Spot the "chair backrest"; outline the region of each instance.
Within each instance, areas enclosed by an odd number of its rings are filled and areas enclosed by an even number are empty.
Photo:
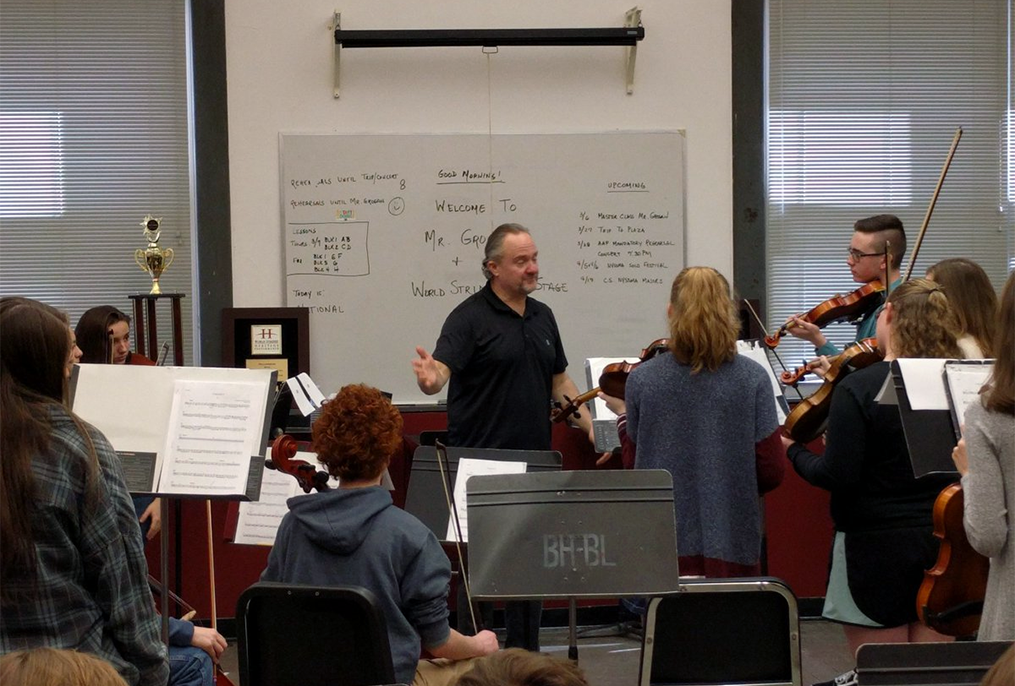
[[[798,608],[795,596],[782,581],[772,578],[681,580],[679,593],[653,598],[649,603],[643,642],[639,684],[680,684],[684,685],[721,684],[780,686],[800,686],[802,681]]]
[[[396,683],[385,622],[375,596],[367,589],[355,586],[331,587],[316,587],[269,583],[257,583],[245,590],[238,600],[236,609],[240,684],[244,686],[285,686],[289,684],[304,686],[370,686]]]

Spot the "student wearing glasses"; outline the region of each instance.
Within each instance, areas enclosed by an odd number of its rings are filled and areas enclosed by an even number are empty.
[[[861,285],[877,280],[884,280],[886,272],[885,247],[890,244],[891,259],[887,271],[892,290],[901,283],[900,268],[906,249],[906,239],[903,224],[896,215],[882,214],[859,220],[855,224],[846,259],[854,281]],[[819,327],[801,319],[801,315],[794,315],[787,320],[786,327],[789,334],[812,343],[820,356],[834,356],[841,351],[828,340]],[[883,306],[883,302],[857,320],[856,341],[875,336],[877,317]]]

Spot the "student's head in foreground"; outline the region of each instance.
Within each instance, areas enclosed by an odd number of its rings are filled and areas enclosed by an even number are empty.
[[[90,654],[69,650],[42,647],[29,650],[11,652],[0,657],[0,682],[6,686],[126,686],[126,682],[110,664]]]
[[[312,431],[312,448],[318,455],[318,459],[328,472],[345,484],[377,479],[388,465],[391,458],[402,445],[402,415],[378,389],[359,384],[343,387],[334,398],[324,404],[319,418],[315,421]]]
[[[574,663],[544,654],[531,652],[516,648],[509,648],[476,660],[473,667],[459,678],[456,686],[589,686],[581,669]]]

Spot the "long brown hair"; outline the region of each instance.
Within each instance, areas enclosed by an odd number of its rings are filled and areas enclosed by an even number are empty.
[[[991,357],[997,352],[993,349],[995,338],[997,306],[998,302],[996,293],[985,271],[977,263],[965,258],[950,258],[937,263],[927,269],[927,277],[942,286],[959,322],[959,334],[972,336],[986,357]]]
[[[958,328],[956,316],[942,286],[925,278],[916,278],[903,283],[892,292],[887,301],[892,305],[894,317],[891,329],[891,344],[894,354],[898,357],[923,358],[962,358],[956,335]]]
[[[5,297],[0,300],[0,456],[0,550],[0,581],[12,578],[34,579],[36,563],[32,522],[36,498],[31,460],[45,453],[50,444],[50,406],[63,404],[66,397],[65,367],[71,345],[70,331],[66,315],[45,304],[25,298]],[[87,431],[81,422],[72,415],[89,448],[89,493],[96,485],[97,458]],[[0,594],[6,589],[6,584],[0,583]]]
[[[115,307],[107,305],[90,308],[82,315],[75,328],[78,346],[82,352],[82,362],[86,363],[109,364],[111,356],[109,330],[112,325],[122,321],[130,325],[130,317]]]
[[[704,368],[714,372],[722,364],[733,359],[736,354],[736,342],[740,329],[740,324],[727,280],[717,271],[708,267],[691,267],[683,269],[674,280],[671,290],[669,327],[670,331],[669,347],[678,361],[692,367],[692,374]]]
[[[989,383],[983,397],[984,406],[989,410],[1015,415],[1015,271],[1008,276],[1003,289],[998,311],[998,324],[994,346],[997,355]]]

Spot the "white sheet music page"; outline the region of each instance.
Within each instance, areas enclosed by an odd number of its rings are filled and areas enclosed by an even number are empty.
[[[772,386],[778,421],[780,425],[785,422],[787,414],[783,407],[784,401],[780,402],[784,395],[782,385],[775,374],[765,349],[755,341],[737,340],[736,345],[738,354],[743,355],[758,363],[766,371]]]
[[[944,364],[944,371],[947,388],[957,424],[961,427],[964,423],[964,414],[969,405],[979,398],[980,390],[987,381],[994,365],[988,363],[968,363],[956,361],[949,361]]]
[[[939,358],[899,358],[897,361],[901,370],[907,396],[912,410],[945,410],[949,409],[942,372],[946,360]]]
[[[232,495],[245,493],[251,456],[264,453],[259,443],[263,427],[266,399],[263,384],[239,382],[177,380],[174,385],[173,400],[165,447],[160,456],[160,475],[159,492],[195,495]]]
[[[306,495],[295,478],[287,473],[265,467],[263,473],[260,500],[255,502],[240,502],[236,530],[233,541],[238,544],[261,545],[270,546],[274,544],[278,527],[288,510],[287,501],[293,497]],[[293,459],[304,461],[321,469],[315,452],[297,452]],[[331,477],[328,482],[330,488],[337,488],[340,482],[337,478]]]
[[[508,461],[459,458],[453,496],[461,529],[463,542],[468,542],[468,520],[466,498],[466,485],[469,478],[478,475],[512,474],[525,473],[528,463],[521,461]],[[454,519],[449,515],[448,531],[444,540],[451,541],[457,540]]]
[[[586,362],[587,368],[587,374],[589,378],[590,389],[598,384],[599,379],[605,367],[610,364],[625,362],[636,363],[640,360],[636,357],[626,358],[602,357],[587,358]],[[594,418],[599,419],[616,419],[617,415],[610,410],[604,401],[597,397],[592,400]]]

